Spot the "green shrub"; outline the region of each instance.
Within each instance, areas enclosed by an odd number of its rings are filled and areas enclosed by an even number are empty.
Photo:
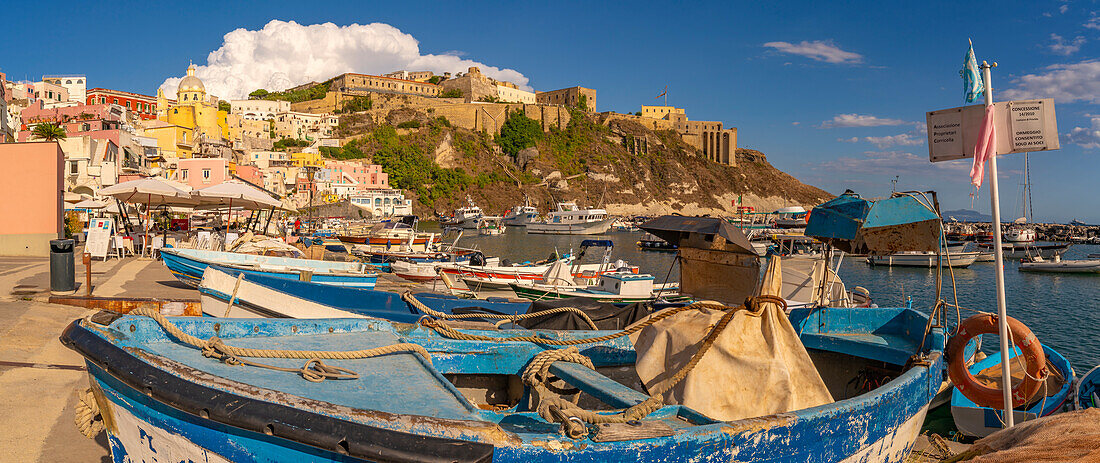
[[[534,146],[543,136],[543,132],[539,123],[533,119],[526,117],[522,112],[516,111],[509,114],[506,120],[501,126],[500,134],[496,137],[496,141],[505,153],[514,156],[520,151],[526,148]]]
[[[344,102],[341,108],[334,112],[338,114],[347,113],[353,113],[372,109],[372,101],[370,95],[366,96],[362,96],[354,97],[352,100]]]
[[[464,95],[462,91],[458,89],[450,89],[440,93],[439,98],[462,98]]]
[[[396,128],[409,129],[420,128],[421,126],[420,122],[416,120],[410,120],[397,124]]]
[[[296,147],[307,147],[311,145],[310,141],[298,139],[285,138],[274,142],[273,147],[273,151],[285,151],[289,148]]]

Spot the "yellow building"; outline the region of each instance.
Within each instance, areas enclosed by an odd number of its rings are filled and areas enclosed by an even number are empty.
[[[640,115],[643,117],[655,119],[675,120],[683,117],[686,121],[685,110],[683,109],[670,106],[651,106],[641,105],[642,110]]]
[[[291,153],[290,155],[294,166],[299,167],[313,166],[318,167],[322,167],[324,163],[323,159],[320,153]]]
[[[193,139],[222,140],[232,140],[233,133],[227,120],[228,112],[218,110],[217,99],[207,95],[204,85],[201,80],[194,75],[196,66],[192,64],[188,67],[186,76],[180,81],[177,92],[177,98],[176,102],[170,102],[164,95],[162,90],[158,90],[158,119],[173,125],[190,129],[193,133]]]
[[[192,156],[194,144],[194,131],[190,128],[168,123],[164,121],[156,120],[145,122],[144,129],[145,136],[152,137],[157,140],[157,144],[161,151],[167,158],[186,159]]]

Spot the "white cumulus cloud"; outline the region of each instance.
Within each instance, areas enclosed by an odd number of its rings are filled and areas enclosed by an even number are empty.
[[[910,146],[923,144],[925,140],[910,133],[902,133],[902,134],[886,136],[878,136],[854,137],[837,139],[839,141],[849,143],[855,143],[861,141],[870,143],[881,149],[893,146]]]
[[[208,92],[224,99],[244,97],[253,90],[261,88],[271,91],[277,91],[312,81],[323,81],[345,72],[353,72],[378,75],[398,70],[430,70],[437,73],[450,72],[465,72],[470,66],[479,66],[483,74],[495,79],[514,83],[530,91],[528,78],[518,71],[490,66],[458,56],[456,52],[441,54],[422,54],[416,38],[388,24],[378,23],[339,26],[332,23],[304,25],[291,21],[272,20],[259,30],[237,29],[226,34],[220,47],[209,54],[205,65],[197,63],[196,76],[202,80]],[[161,86],[167,96],[173,97],[181,77],[165,79]]]
[[[1005,91],[1004,95],[1006,99],[1045,98],[1054,98],[1059,102],[1067,103],[1071,102],[1082,101],[1093,103],[1100,103],[1100,60],[1093,59],[1071,64],[1057,64],[1046,67],[1042,73],[1027,74],[1013,80],[1014,87]]]
[[[907,121],[896,119],[881,118],[871,115],[862,115],[861,114],[841,114],[837,115],[831,120],[822,122],[821,127],[824,128],[849,127],[865,127],[907,125]]]
[[[1082,36],[1078,36],[1070,41],[1066,41],[1064,38],[1057,34],[1052,33],[1050,36],[1052,41],[1050,48],[1052,52],[1067,56],[1077,52],[1086,41],[1086,39]]]
[[[779,52],[797,55],[820,61],[836,64],[853,64],[862,62],[863,56],[857,53],[846,51],[841,49],[830,41],[818,41],[803,41],[796,44],[781,41],[775,42],[770,42],[763,44],[764,47],[771,48]]]
[[[1095,149],[1100,148],[1100,116],[1094,115],[1085,115],[1091,119],[1091,127],[1076,127],[1066,134],[1067,139],[1071,142],[1079,145],[1087,149]]]

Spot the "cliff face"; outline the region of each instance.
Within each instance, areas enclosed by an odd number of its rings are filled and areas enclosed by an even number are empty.
[[[695,149],[682,142],[677,134],[669,131],[654,132],[630,120],[603,120],[597,115],[574,116],[566,129],[547,132],[530,147],[513,156],[504,153],[491,136],[451,126],[431,115],[405,111],[374,123],[396,126],[415,119],[421,127],[397,130],[397,141],[378,141],[385,136],[357,115],[344,116],[343,131],[361,147],[362,155],[384,165],[394,186],[412,190],[418,215],[446,212],[465,204],[467,196],[489,213],[498,214],[523,201],[525,196],[544,213],[556,201],[572,200],[583,206],[602,206],[613,214],[655,215],[664,213],[733,215],[736,202],[763,212],[791,205],[813,206],[831,198],[831,194],[803,183],[770,165],[762,152],[739,148],[735,167],[704,160]],[[387,147],[394,144],[410,147],[406,156],[423,156],[436,171],[457,172],[466,180],[453,181],[454,175],[429,175],[429,180],[402,185],[395,179],[410,178],[403,170],[407,162],[395,163]],[[435,178],[445,178],[447,187],[441,190],[437,185],[444,182]]]

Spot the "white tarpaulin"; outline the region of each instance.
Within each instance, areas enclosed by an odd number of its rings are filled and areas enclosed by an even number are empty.
[[[739,311],[692,371],[684,379],[665,394],[665,403],[684,405],[717,420],[734,420],[785,412],[831,403],[833,399],[793,327],[780,307],[773,303],[763,303],[763,309],[758,316],[743,310]],[[709,309],[683,311],[660,321],[630,336],[637,352],[636,371],[648,390],[654,390],[669,380],[689,361],[711,329],[726,312]],[[760,294],[779,295],[781,283],[779,259],[770,259]]]

